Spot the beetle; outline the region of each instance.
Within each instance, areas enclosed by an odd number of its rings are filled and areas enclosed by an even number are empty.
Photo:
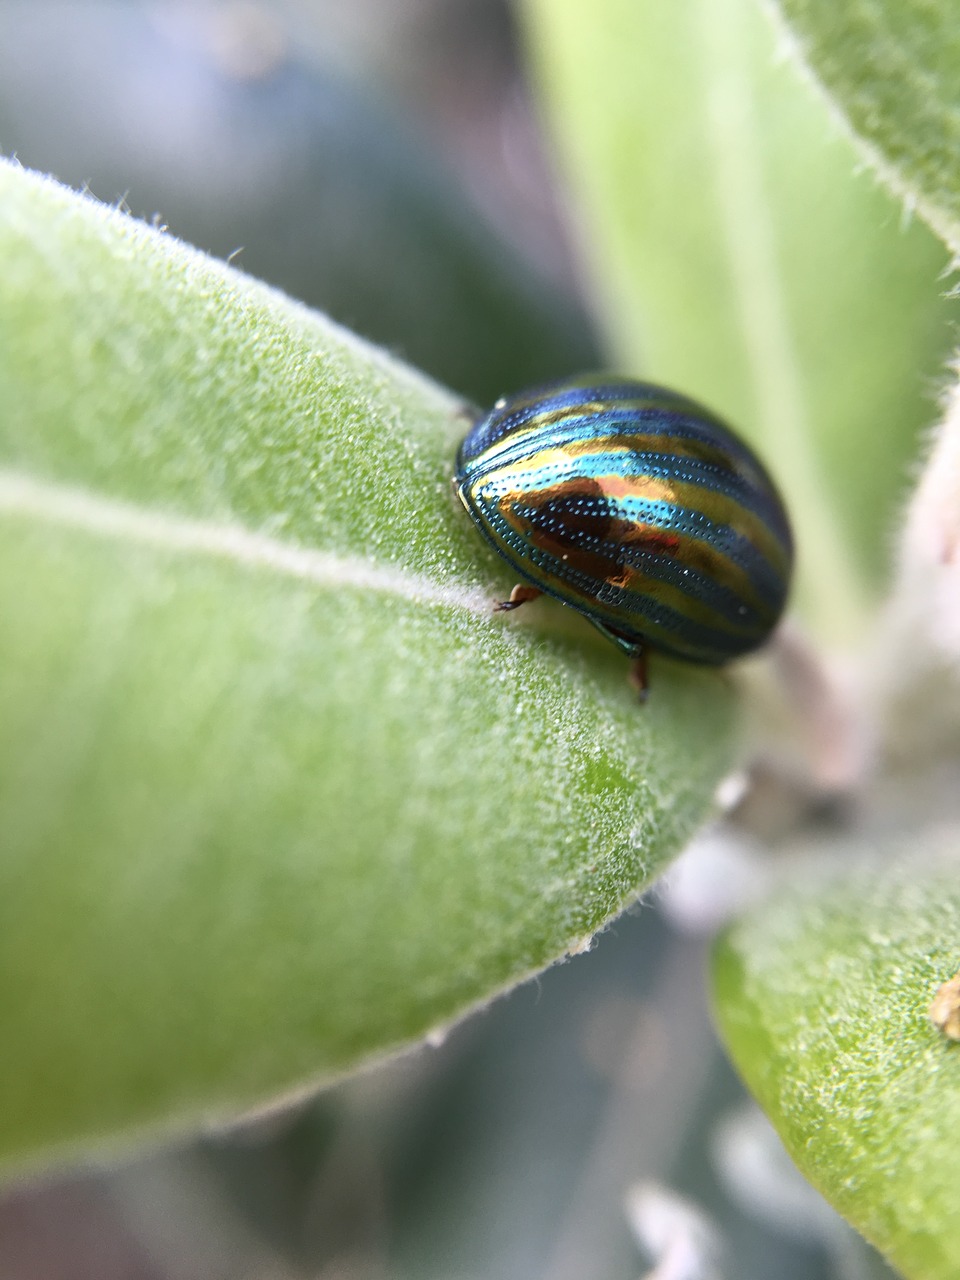
[[[719,665],[759,647],[768,638],[785,607],[793,564],[793,542],[785,507],[771,477],[753,451],[714,413],[682,394],[651,383],[588,374],[502,398],[472,426],[458,450],[454,482],[458,496],[484,536],[525,581],[494,608],[507,611],[545,593],[576,609],[634,661],[633,681],[646,693],[646,651],[653,649],[693,663]]]

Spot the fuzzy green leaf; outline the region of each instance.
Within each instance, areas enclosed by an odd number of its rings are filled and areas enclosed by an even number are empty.
[[[927,1013],[936,989],[960,968],[960,835],[953,831],[911,839],[910,854],[928,854],[930,860],[860,865],[845,871],[861,850],[835,849],[831,869],[780,887],[773,899],[753,910],[722,939],[716,954],[715,981],[719,1025],[734,1061],[776,1127],[797,1165],[837,1208],[911,1280],[954,1280],[960,1270],[960,1239],[956,1227],[956,1190],[960,1182],[960,1047],[934,1028]]]
[[[621,660],[585,623],[551,636],[562,610],[532,605],[515,624],[490,616],[490,599],[511,584],[451,494],[452,455],[465,425],[457,404],[436,386],[301,306],[133,220],[7,164],[0,167],[0,1024],[0,1163],[30,1166],[104,1140],[226,1116],[282,1091],[320,1081],[421,1036],[581,944],[653,875],[702,817],[731,752],[731,696],[718,676],[655,662],[650,703],[638,707]]]
[[[956,313],[942,298],[943,249],[921,224],[906,224],[899,208],[865,173],[853,173],[859,158],[812,89],[776,50],[774,32],[753,0],[678,0],[669,4],[638,4],[633,0],[526,0],[531,49],[545,95],[562,165],[578,205],[583,252],[614,362],[702,398],[751,436],[780,479],[800,536],[797,603],[825,637],[844,639],[864,624],[865,583],[881,580],[917,431],[935,416],[935,388],[949,349],[948,317]]]
[[[864,145],[867,155],[894,189],[919,211],[956,253],[960,250],[960,176],[956,162],[960,140],[960,5],[954,0],[933,4],[926,0],[848,0],[840,5],[831,0],[776,0],[791,26],[803,54]]]

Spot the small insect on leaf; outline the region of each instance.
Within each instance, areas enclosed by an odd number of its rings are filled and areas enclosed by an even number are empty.
[[[649,383],[584,375],[502,399],[473,426],[458,450],[455,481],[459,498],[485,537],[525,581],[499,609],[512,609],[543,592],[579,611],[635,662],[633,681],[646,690],[644,656],[648,647],[694,663],[718,665],[758,648],[769,636],[785,607],[793,563],[793,543],[787,515],[774,483],[755,454],[713,413],[683,395]]]
[[[939,987],[930,1005],[928,1013],[932,1023],[944,1036],[953,1041],[960,1041],[960,972]]]

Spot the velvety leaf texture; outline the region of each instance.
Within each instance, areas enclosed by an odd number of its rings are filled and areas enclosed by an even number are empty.
[[[911,1280],[952,1280],[960,1271],[960,1243],[956,1229],[956,1189],[960,1182],[960,1045],[942,1035],[930,1021],[929,1008],[937,989],[960,969],[960,838],[954,829],[911,839],[908,862],[863,863],[861,849],[836,848],[831,870],[800,876],[734,926],[720,943],[716,956],[715,983],[720,1030],[741,1073],[778,1129],[797,1165],[836,1207]]]
[[[960,8],[955,0],[935,4],[925,0],[851,0],[839,5],[829,0],[775,0],[790,24],[802,53],[868,149],[872,160],[911,207],[915,205],[956,253],[960,248],[960,177],[957,166],[960,130]]]
[[[32,1167],[90,1146],[216,1118],[332,1076],[426,1034],[580,944],[639,891],[703,816],[731,754],[731,697],[724,677],[654,660],[649,704],[638,706],[621,658],[560,607],[534,606],[519,621],[492,617],[489,602],[512,584],[454,499],[450,483],[455,447],[467,424],[459,405],[435,385],[305,308],[115,211],[7,164],[0,172],[0,820],[0,1164]]]

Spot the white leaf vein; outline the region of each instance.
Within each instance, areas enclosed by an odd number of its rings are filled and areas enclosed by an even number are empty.
[[[477,615],[490,615],[490,597],[481,590],[453,583],[442,583],[401,566],[375,564],[360,557],[296,545],[237,525],[186,517],[176,513],[146,508],[101,494],[10,470],[0,470],[0,516],[22,516],[104,538],[152,546],[165,551],[219,558],[244,567],[264,570],[325,588],[338,587],[380,592],[413,602],[461,609]]]

